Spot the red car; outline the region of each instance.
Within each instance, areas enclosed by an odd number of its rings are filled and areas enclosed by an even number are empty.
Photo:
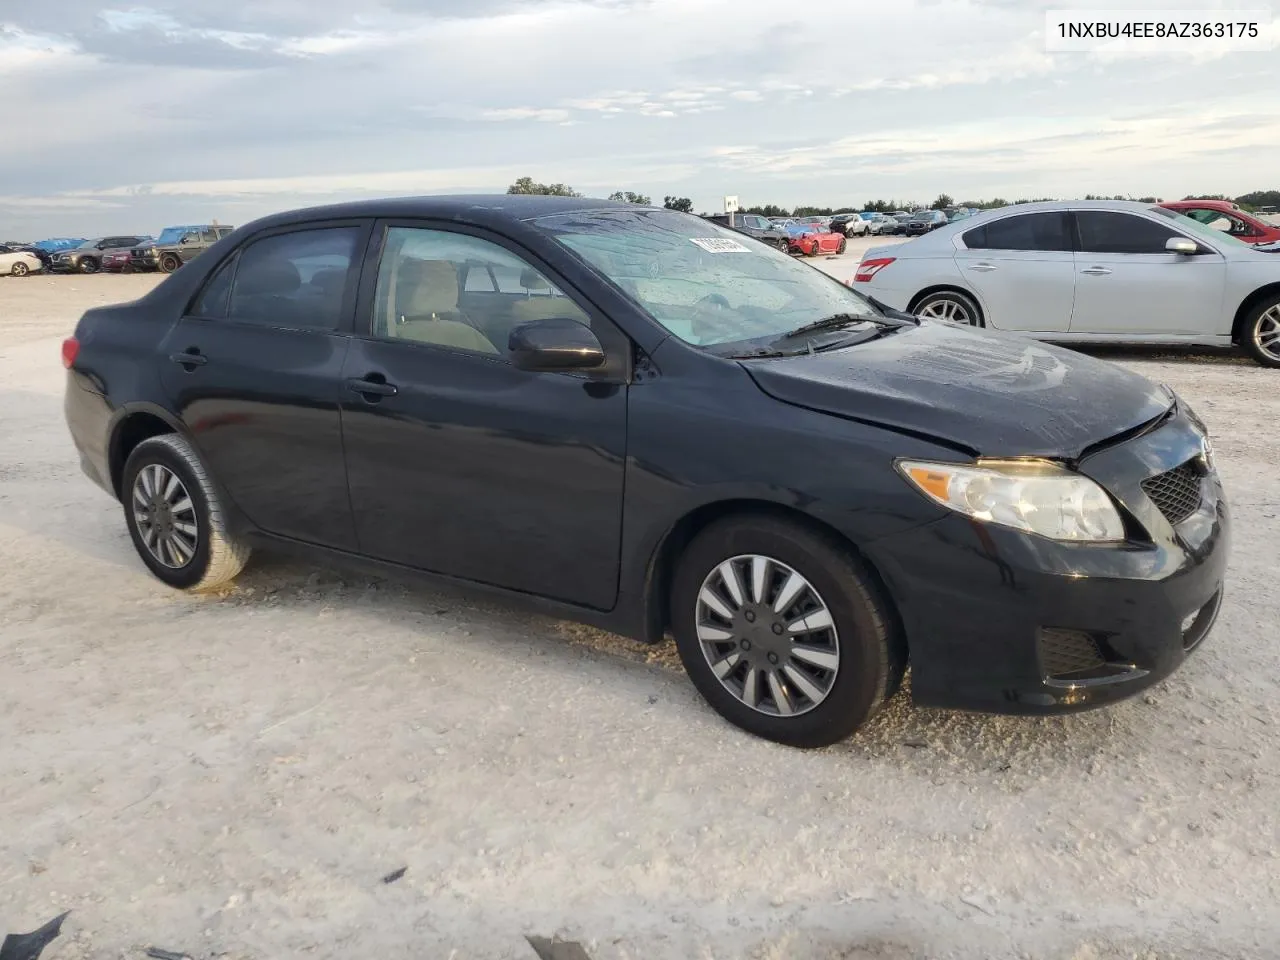
[[[793,253],[800,253],[806,256],[816,256],[821,253],[836,254],[842,254],[846,251],[847,241],[844,235],[827,230],[815,229],[789,238],[789,251]]]
[[[1220,229],[1231,236],[1250,244],[1259,244],[1280,241],[1280,227],[1269,224],[1244,211],[1237,205],[1226,201],[1210,200],[1185,200],[1163,203],[1159,205],[1196,220],[1200,223]]]
[[[131,258],[131,250],[112,251],[104,257],[101,264],[101,270],[108,272],[132,272]]]

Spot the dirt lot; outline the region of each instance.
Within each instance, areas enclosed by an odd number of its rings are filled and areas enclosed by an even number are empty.
[[[1077,717],[1031,721],[916,710],[903,695],[859,738],[822,752],[797,752],[739,734],[702,705],[669,650],[650,648],[455,594],[259,556],[232,590],[201,599],[168,591],[148,576],[131,549],[118,507],[79,473],[62,420],[58,344],[87,305],[137,296],[152,277],[0,278],[0,901],[0,933],[31,929],[63,910],[74,911],[46,959],[139,957],[150,944],[203,957],[527,958],[526,933],[582,940],[594,960],[687,958],[1230,958],[1280,956],[1280,862],[1277,857],[1280,682],[1278,561],[1280,376],[1232,359],[1113,354],[1146,375],[1168,381],[1195,405],[1213,429],[1237,524],[1227,601],[1215,634],[1179,674],[1145,698]],[[819,264],[844,277],[857,254]],[[408,873],[391,885],[380,878],[402,866]]]

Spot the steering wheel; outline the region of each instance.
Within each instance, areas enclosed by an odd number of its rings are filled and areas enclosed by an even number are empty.
[[[718,293],[712,293],[701,298],[694,304],[695,308],[701,311],[705,310],[714,312],[731,309],[731,306],[727,298]]]

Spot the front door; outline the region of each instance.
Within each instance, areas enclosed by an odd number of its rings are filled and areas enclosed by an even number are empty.
[[[995,329],[1034,332],[1067,331],[1070,325],[1076,286],[1075,268],[1068,215],[1063,211],[1012,215],[985,223],[962,233],[963,248],[956,251],[955,259],[962,278],[979,296],[985,311],[987,325]]]
[[[1222,327],[1226,266],[1223,257],[1202,244],[1203,253],[1191,256],[1165,250],[1168,239],[1195,239],[1155,220],[1124,212],[1082,210],[1075,214],[1079,235],[1079,250],[1076,254],[1076,300],[1070,329],[1072,333],[1121,337],[1205,336],[1230,332]]]
[[[369,231],[367,225],[349,224],[276,233],[254,241],[219,267],[161,347],[167,392],[213,477],[250,521],[269,533],[340,549],[356,548],[345,476],[339,405],[355,287],[357,256]]]
[[[605,318],[580,306],[550,274],[497,238],[450,228],[387,225],[382,230],[376,282],[365,280],[356,335],[344,366],[343,421],[350,491],[361,551],[374,557],[456,577],[602,609],[612,608],[617,592],[627,428],[626,411],[630,342]],[[592,327],[611,357],[611,378],[519,371],[507,360],[510,329],[523,322],[550,317],[569,317]]]

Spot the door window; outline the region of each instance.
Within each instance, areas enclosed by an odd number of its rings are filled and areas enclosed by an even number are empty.
[[[422,228],[391,227],[388,232],[379,268],[371,330],[376,337],[438,346],[505,359],[511,330],[522,323],[547,318],[570,318],[591,327],[589,316],[541,273],[524,260],[495,243],[469,235]]]
[[[234,320],[288,328],[334,330],[339,326],[344,296],[350,276],[360,229],[356,227],[312,229],[270,236],[248,244],[239,256],[230,293],[228,315]],[[229,269],[225,265],[211,280],[200,300],[210,295],[210,309],[217,308],[214,298],[221,273]]]
[[[1072,250],[1066,213],[1050,212],[1012,216],[982,225],[966,232],[963,237],[966,247],[970,249],[1032,251],[1068,251]]]
[[[1123,254],[1164,254],[1168,252],[1165,246],[1169,239],[1184,238],[1184,235],[1151,220],[1124,213],[1105,211],[1079,211],[1076,215],[1082,251],[1096,253]]]

